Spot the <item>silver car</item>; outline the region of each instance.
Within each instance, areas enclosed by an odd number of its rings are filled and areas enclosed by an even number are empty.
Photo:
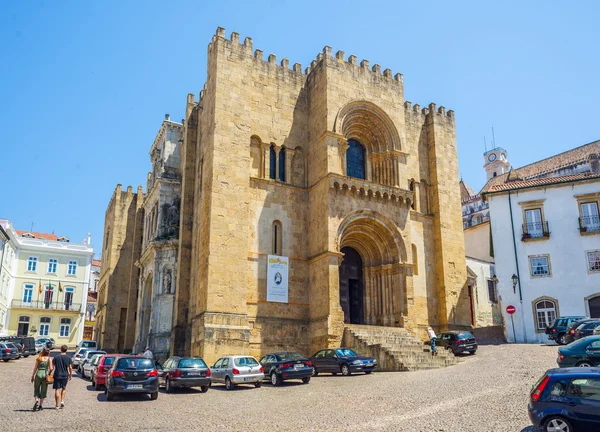
[[[260,364],[253,356],[225,356],[217,360],[214,365],[210,368],[211,372],[212,383],[222,383],[226,385],[227,390],[231,390],[240,384],[253,384],[257,388],[261,387],[264,376],[264,372],[263,368]]]

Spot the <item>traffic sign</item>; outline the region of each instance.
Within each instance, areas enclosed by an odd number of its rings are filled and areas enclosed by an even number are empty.
[[[515,313],[516,309],[513,305],[510,305],[506,307],[506,312],[511,315]]]

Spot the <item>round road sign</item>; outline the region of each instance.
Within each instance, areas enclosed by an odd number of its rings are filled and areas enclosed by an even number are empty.
[[[513,305],[510,305],[506,307],[506,312],[511,315],[515,313],[516,309]]]

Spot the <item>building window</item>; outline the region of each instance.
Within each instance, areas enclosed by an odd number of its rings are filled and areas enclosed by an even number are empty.
[[[348,148],[346,154],[346,168],[347,176],[360,179],[365,179],[365,152],[364,148],[358,141],[354,140],[348,140]]]
[[[48,262],[48,268],[46,272],[55,274],[57,270],[57,266],[58,260],[56,259],[49,259]]]
[[[550,260],[548,255],[542,255],[538,256],[529,256],[530,266],[530,272],[532,277],[542,277],[551,276]]]
[[[496,291],[496,287],[494,281],[488,278],[487,282],[489,301],[493,303],[497,303],[498,301]]]
[[[274,221],[272,228],[272,254],[282,256],[282,225],[280,221]]]
[[[40,324],[39,335],[42,336],[48,336],[49,334],[49,330],[51,321],[51,317],[41,317],[40,320]]]
[[[53,296],[53,286],[49,285],[45,286],[44,293],[44,308],[49,309],[52,302]]]
[[[37,258],[35,257],[29,257],[28,260],[27,271],[35,272],[37,268]]]
[[[76,275],[77,267],[77,261],[73,261],[73,260],[68,262],[68,269],[67,274],[70,275]]]
[[[581,227],[586,229],[584,231],[596,231],[600,230],[600,218],[598,206],[598,202],[589,202],[580,204],[581,218]]]
[[[525,210],[525,226],[524,233],[528,234],[532,237],[542,237],[543,235],[542,213],[540,207],[535,209]]]
[[[269,178],[271,179],[275,179],[276,177],[276,155],[275,146],[271,144],[269,154]]]
[[[23,302],[26,303],[31,303],[32,301],[32,297],[33,293],[34,285],[30,284],[26,284],[24,287],[23,296]]]
[[[600,250],[596,250],[598,251],[591,251],[586,253],[587,257],[588,267],[588,272],[593,273],[600,272]]]
[[[72,287],[66,287],[65,289],[64,302],[65,310],[68,310],[72,309],[73,300],[74,296],[74,288]]]
[[[286,180],[285,171],[285,161],[286,155],[285,146],[284,148],[283,146],[279,152],[279,162],[278,160],[279,166],[279,180],[283,182],[287,181]]]
[[[536,302],[534,306],[535,310],[536,318],[537,332],[543,332],[548,327],[552,324],[556,317],[556,305],[554,301],[548,300],[542,300]]]
[[[29,333],[30,317],[26,316],[19,316],[18,324],[18,328],[17,335],[20,336],[28,336]]]
[[[68,337],[70,333],[70,331],[71,319],[67,318],[61,318],[60,323],[59,337]]]

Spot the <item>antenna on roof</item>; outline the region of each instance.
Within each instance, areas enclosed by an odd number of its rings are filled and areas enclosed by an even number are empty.
[[[30,217],[31,225],[30,233],[31,232],[33,232],[34,222]]]
[[[493,147],[496,148],[495,138],[494,131],[494,127],[492,127],[493,141]]]

